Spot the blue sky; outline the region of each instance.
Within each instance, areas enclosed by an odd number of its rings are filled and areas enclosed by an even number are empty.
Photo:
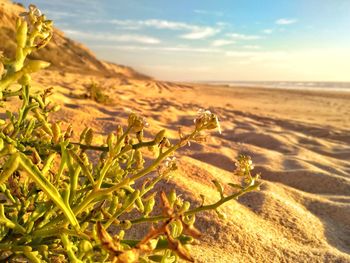
[[[99,58],[131,66],[144,73],[167,80],[269,80],[320,81],[350,81],[350,0],[216,0],[179,0],[175,1],[157,0],[100,1],[90,0],[66,0],[54,1],[35,0],[21,2],[26,5],[33,2],[50,18],[54,20],[56,26],[65,32],[67,36],[85,44],[96,53]]]

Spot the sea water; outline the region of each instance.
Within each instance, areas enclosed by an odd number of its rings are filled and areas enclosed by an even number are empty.
[[[226,85],[232,87],[261,87],[270,88],[285,89],[308,90],[313,90],[336,91],[350,92],[350,82],[309,82],[287,81],[206,81],[205,83],[213,85]]]

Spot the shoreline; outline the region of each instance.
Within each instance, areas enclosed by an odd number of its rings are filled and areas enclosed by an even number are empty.
[[[282,92],[280,91],[292,92],[294,91],[298,93],[319,93],[330,94],[334,93],[348,95],[349,95],[350,98],[350,87],[349,89],[345,88],[309,88],[303,89],[306,87],[273,87],[258,85],[247,86],[243,85],[235,84],[229,85],[231,84],[215,84],[205,83],[185,82],[173,82],[176,83],[183,84],[187,85],[200,86],[212,88],[228,89],[232,88],[233,89],[242,89],[265,90],[273,92],[275,91]]]
[[[308,81],[304,82],[294,81],[234,81],[230,82],[220,81],[216,82],[214,81],[202,82],[189,82],[195,85],[204,85],[219,86],[223,86],[231,88],[237,87],[256,88],[280,89],[285,90],[283,89],[290,90],[301,90],[324,91],[337,91],[350,92],[350,82],[341,81],[337,82],[337,81],[332,82],[332,81],[327,82],[327,81],[323,82],[319,81]]]

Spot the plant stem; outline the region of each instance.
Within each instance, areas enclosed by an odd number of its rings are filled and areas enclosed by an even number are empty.
[[[252,191],[257,188],[260,184],[256,185],[253,185],[241,190],[241,191],[220,199],[220,200],[212,204],[208,205],[204,205],[190,210],[184,213],[185,216],[193,215],[198,213],[199,212],[209,210],[214,210],[219,207],[223,204],[233,199],[236,199],[242,195],[248,192]],[[142,217],[129,221],[133,224],[137,224],[147,222],[152,222],[163,221],[168,219],[170,218],[162,215],[157,215],[159,216],[147,217]]]
[[[82,150],[90,150],[95,151],[108,152],[109,148],[106,146],[88,145],[76,142],[69,142],[67,148],[69,148],[69,145],[75,145],[79,146]],[[135,144],[132,145],[132,149],[136,150],[145,147],[155,146],[156,144],[154,140],[150,141],[144,142],[142,142]],[[57,152],[61,152],[60,145],[52,144],[42,144],[43,147],[51,149]],[[38,141],[29,141],[27,142],[21,142],[26,146],[31,146],[33,147],[38,145]]]

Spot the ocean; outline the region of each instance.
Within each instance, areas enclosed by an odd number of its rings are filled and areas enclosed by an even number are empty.
[[[286,89],[307,90],[312,90],[335,91],[341,91],[350,92],[350,82],[309,82],[287,81],[206,81],[205,84],[218,85],[226,85],[232,87],[238,86],[242,87],[261,87],[281,89]]]

